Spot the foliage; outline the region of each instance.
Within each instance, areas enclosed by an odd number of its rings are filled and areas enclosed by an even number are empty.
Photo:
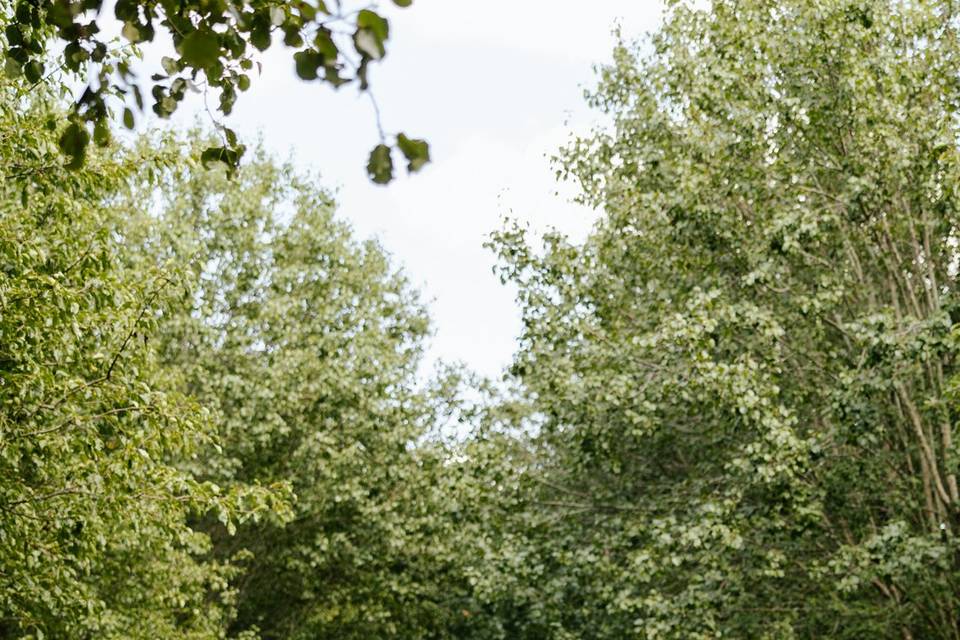
[[[70,159],[68,167],[82,166],[91,137],[98,146],[109,145],[112,113],[119,105],[123,110],[122,121],[129,129],[135,125],[134,109],[145,110],[144,90],[137,78],[131,54],[138,53],[137,44],[154,41],[158,32],[170,37],[175,53],[162,59],[163,72],[152,75],[149,87],[153,113],[165,118],[170,116],[189,92],[218,91],[218,111],[229,116],[240,93],[249,89],[257,54],[271,47],[275,33],[282,34],[284,45],[292,49],[296,72],[302,80],[324,82],[335,88],[354,83],[367,92],[369,63],[383,59],[389,34],[389,21],[370,6],[300,0],[233,2],[197,0],[118,0],[112,8],[125,42],[106,39],[101,33],[111,31],[102,14],[103,0],[6,0],[0,11],[5,20],[3,53],[6,73],[22,77],[34,87],[61,70],[80,77],[86,85],[70,113],[58,144]],[[223,127],[224,139],[203,151],[204,162],[222,162],[234,171],[245,149],[232,130]],[[370,156],[370,176],[376,183],[386,183],[392,179],[391,149],[380,131],[381,141]],[[409,161],[408,168],[413,173],[430,159],[425,141],[411,140],[401,133],[396,136],[395,149]],[[51,51],[56,51],[57,68],[50,72]],[[394,4],[406,8],[412,0],[394,0]]]
[[[136,273],[123,269],[121,221],[108,201],[143,166],[163,162],[161,157],[120,153],[92,156],[84,169],[71,173],[59,163],[54,124],[60,115],[40,96],[28,102],[16,99],[16,85],[0,85],[0,342],[0,634],[5,637],[134,638],[161,637],[218,638],[230,618],[234,594],[227,582],[234,572],[227,562],[206,560],[210,539],[187,526],[189,516],[212,512],[230,523],[278,508],[283,494],[239,485],[226,492],[172,463],[197,457],[212,446],[215,438],[206,411],[182,394],[167,389],[149,344],[161,317],[179,297],[182,283],[174,266],[163,264]]]
[[[504,389],[449,368],[428,385],[417,381],[428,321],[417,295],[376,242],[358,242],[319,183],[258,151],[232,177],[176,134],[147,136],[129,148],[90,149],[85,163],[71,171],[59,158],[61,113],[42,85],[25,92],[22,78],[0,88],[0,637],[456,638],[461,639],[960,638],[960,490],[957,483],[958,319],[960,24],[947,0],[713,0],[669,3],[663,27],[649,42],[621,42],[590,100],[612,124],[570,144],[559,159],[559,175],[580,183],[583,201],[602,211],[591,235],[578,245],[553,232],[537,248],[518,224],[494,235],[501,277],[517,286],[524,333]],[[225,33],[215,19],[184,38],[173,74],[210,66]],[[357,52],[381,55],[386,25],[358,14]],[[385,179],[394,161],[385,145],[371,156],[370,173]],[[396,142],[416,171],[427,147],[401,135]],[[311,78],[323,64],[300,56],[297,70]],[[291,15],[257,3],[279,27]]]
[[[199,462],[196,469],[219,484],[290,481],[296,494],[295,517],[290,524],[244,524],[233,537],[211,520],[200,523],[215,538],[214,555],[227,560],[241,550],[251,554],[238,581],[238,630],[259,629],[264,638],[435,638],[450,617],[444,576],[453,561],[441,489],[444,449],[426,439],[439,409],[434,392],[418,389],[415,376],[428,323],[417,297],[376,242],[355,242],[348,226],[335,218],[332,197],[313,181],[260,153],[230,181],[223,172],[183,163],[172,166],[151,185],[135,185],[123,207],[136,228],[153,231],[129,245],[132,260],[152,254],[152,261],[189,265],[190,300],[164,319],[158,350],[164,365],[181,389],[213,412],[224,450]],[[156,187],[159,199],[154,207],[140,195]],[[169,149],[183,147],[183,140],[169,139]]]
[[[706,6],[674,1],[650,46],[621,44],[590,101],[612,117],[613,127],[572,143],[562,158],[561,174],[580,182],[584,201],[605,211],[590,238],[578,247],[553,234],[534,252],[520,227],[507,228],[495,238],[505,277],[519,285],[525,328],[513,371],[527,389],[541,423],[528,473],[532,478],[487,597],[510,615],[511,637],[604,638],[826,637],[958,638],[958,621],[956,395],[956,310],[958,179],[958,29],[951,2],[715,0]]]

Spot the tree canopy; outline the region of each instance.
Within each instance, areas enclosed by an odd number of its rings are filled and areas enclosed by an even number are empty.
[[[293,522],[249,523],[229,535],[213,520],[201,524],[214,538],[214,555],[227,560],[241,549],[250,554],[239,589],[237,629],[258,628],[264,638],[328,638],[413,637],[429,630],[444,613],[435,604],[434,565],[445,562],[438,490],[431,486],[440,471],[442,452],[431,446],[412,446],[430,430],[436,409],[429,393],[417,388],[415,374],[429,322],[415,294],[375,242],[355,242],[348,226],[335,218],[333,198],[312,180],[260,154],[233,179],[196,165],[175,165],[156,179],[164,202],[159,223],[134,225],[152,232],[130,247],[136,257],[156,252],[155,260],[190,265],[190,303],[167,317],[159,333],[159,357],[181,390],[215,412],[223,447],[200,462],[201,473],[222,485],[289,482],[296,496]],[[134,195],[145,191],[141,184],[131,190],[131,219],[148,220],[152,215]]]
[[[513,370],[536,400],[541,457],[529,472],[543,477],[531,498],[536,523],[521,547],[539,558],[538,581],[554,584],[547,611],[527,618],[529,629],[548,622],[573,637],[712,638],[716,637],[957,638],[956,338],[958,38],[950,2],[717,1],[704,8],[673,2],[649,52],[628,42],[619,47],[590,100],[613,118],[613,127],[573,143],[562,156],[563,172],[582,186],[585,201],[605,211],[591,237],[579,247],[550,235],[539,253],[528,246],[521,228],[508,228],[496,238],[505,276],[519,284],[526,328]]]
[[[207,410],[169,385],[149,341],[161,319],[183,296],[183,281],[175,265],[157,263],[139,271],[123,269],[123,220],[109,202],[142,167],[165,162],[163,155],[97,155],[79,172],[46,162],[57,153],[55,132],[45,124],[60,113],[10,98],[17,88],[5,82],[0,110],[2,193],[0,221],[0,332],[2,336],[0,486],[0,628],[5,637],[146,638],[158,635],[216,639],[231,610],[230,567],[206,557],[210,538],[188,526],[190,517],[208,513],[228,524],[265,515],[287,518],[285,482],[273,487],[239,483],[226,490],[182,468],[178,462],[194,459],[217,440]]]

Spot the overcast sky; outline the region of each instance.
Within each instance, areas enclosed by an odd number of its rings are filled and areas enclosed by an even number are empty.
[[[261,135],[269,148],[286,158],[291,152],[298,166],[320,172],[326,185],[337,190],[341,216],[351,222],[360,237],[376,236],[421,291],[429,306],[435,333],[428,352],[428,360],[462,361],[479,373],[496,377],[511,358],[520,326],[513,290],[502,286],[492,272],[493,255],[481,245],[506,215],[528,222],[537,230],[555,227],[581,238],[591,226],[594,214],[570,204],[570,188],[558,190],[548,159],[572,131],[585,131],[598,117],[584,106],[583,90],[594,83],[593,65],[609,60],[613,44],[612,29],[618,21],[626,35],[641,35],[655,28],[660,14],[659,0],[595,0],[575,3],[552,0],[416,0],[411,8],[388,10],[392,31],[386,60],[370,75],[386,130],[429,139],[434,162],[414,177],[402,177],[387,187],[371,185],[364,172],[366,154],[378,140],[370,102],[351,89],[336,93],[320,83],[303,83],[294,74],[289,51],[277,46],[263,58],[263,71],[226,123],[249,140]]]

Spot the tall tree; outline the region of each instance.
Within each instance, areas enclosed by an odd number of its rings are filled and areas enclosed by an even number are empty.
[[[169,265],[154,264],[141,271],[125,269],[122,250],[124,222],[110,202],[135,174],[159,164],[161,158],[113,149],[111,155],[94,155],[84,169],[73,173],[60,166],[54,125],[61,114],[45,91],[22,100],[17,83],[0,82],[0,489],[0,636],[7,638],[220,638],[232,617],[231,568],[208,558],[210,539],[188,526],[188,519],[211,511],[229,523],[270,510],[282,495],[238,484],[227,492],[174,464],[214,447],[215,431],[198,404],[162,383],[162,372],[149,344],[160,318],[180,296],[183,282]]]
[[[284,527],[268,524],[241,526],[233,537],[212,521],[200,524],[216,538],[214,554],[227,560],[241,550],[251,555],[237,580],[239,616],[234,630],[260,629],[264,638],[440,638],[453,615],[447,586],[454,559],[442,490],[445,451],[427,438],[440,406],[429,391],[418,389],[416,373],[429,323],[415,293],[376,242],[358,242],[347,225],[336,218],[333,198],[313,180],[260,153],[231,180],[220,170],[207,170],[197,164],[175,164],[153,184],[133,187],[125,215],[129,220],[158,219],[155,225],[135,223],[134,227],[153,231],[129,246],[133,258],[188,265],[191,295],[185,305],[165,319],[159,349],[164,365],[181,390],[211,410],[223,441],[223,454],[202,459],[197,469],[219,484],[290,481],[296,495],[294,520]],[[151,205],[140,194],[158,186],[161,199]],[[168,140],[171,149],[182,147],[182,140]]]
[[[512,603],[517,586],[534,581],[545,591],[513,616],[520,637],[622,638],[815,637],[959,638],[960,593],[956,375],[958,164],[960,40],[952,1],[714,0],[710,3],[670,2],[663,27],[648,44],[620,46],[590,101],[612,117],[613,126],[574,143],[563,156],[564,174],[582,184],[584,201],[605,211],[590,238],[579,247],[553,235],[537,253],[515,227],[496,238],[506,277],[519,284],[525,327],[514,371],[528,389],[542,422],[523,521],[527,535],[509,549],[527,554],[535,569],[502,559],[502,578],[492,580],[491,602]]]

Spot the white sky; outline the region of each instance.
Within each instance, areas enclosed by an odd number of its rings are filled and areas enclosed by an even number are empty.
[[[227,124],[249,141],[261,135],[267,147],[286,158],[291,152],[298,166],[320,172],[326,185],[337,190],[341,216],[350,221],[360,237],[376,236],[428,301],[435,333],[429,347],[427,365],[437,360],[460,361],[479,373],[496,377],[510,360],[521,325],[512,289],[502,286],[491,270],[495,257],[481,245],[506,215],[529,223],[536,231],[554,227],[581,238],[591,225],[595,214],[569,203],[570,187],[558,193],[548,158],[573,131],[586,131],[599,117],[584,106],[583,89],[594,84],[593,64],[608,61],[613,46],[612,27],[618,21],[627,36],[639,36],[655,28],[660,15],[660,0],[594,0],[576,3],[545,0],[415,0],[411,9],[388,9],[389,2],[380,3],[392,21],[387,59],[370,73],[386,130],[429,140],[434,162],[414,177],[401,177],[386,187],[374,186],[365,175],[366,153],[378,141],[371,103],[350,87],[336,93],[320,83],[306,83],[295,77],[290,53],[277,42],[263,59],[263,73],[241,97]]]

